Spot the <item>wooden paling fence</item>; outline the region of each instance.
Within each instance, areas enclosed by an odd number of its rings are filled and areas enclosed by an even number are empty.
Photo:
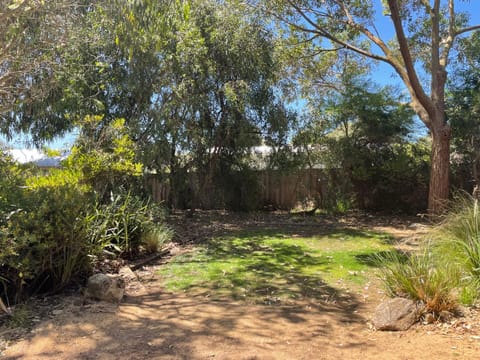
[[[322,170],[318,169],[303,170],[293,174],[283,174],[277,171],[262,171],[260,178],[262,186],[262,199],[263,203],[281,209],[291,209],[308,201],[320,198],[324,192],[325,182]]]
[[[264,206],[268,206],[279,209],[291,209],[296,206],[304,204],[312,200],[321,200],[322,196],[325,192],[326,183],[324,174],[321,169],[312,169],[308,170],[302,170],[292,174],[287,174],[274,170],[258,171],[258,177],[261,201],[259,202]],[[150,192],[155,202],[168,202],[170,190],[170,185],[166,182],[162,182],[154,175],[149,175],[146,179],[146,185]]]

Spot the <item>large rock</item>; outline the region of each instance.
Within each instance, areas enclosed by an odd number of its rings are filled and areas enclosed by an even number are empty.
[[[124,295],[125,289],[125,281],[121,277],[109,276],[105,274],[99,273],[89,277],[85,291],[85,297],[115,303],[119,303],[122,299]]]
[[[394,298],[385,301],[377,306],[375,313],[372,320],[374,327],[378,330],[403,331],[408,329],[419,319],[423,307],[411,300],[403,298]]]

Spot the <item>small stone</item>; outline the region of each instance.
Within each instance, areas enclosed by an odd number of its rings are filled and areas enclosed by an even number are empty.
[[[57,309],[59,310],[53,310],[52,313],[53,315],[57,316],[63,313],[63,310]]]
[[[118,273],[120,277],[124,279],[126,283],[129,283],[138,279],[136,274],[133,272],[129,266],[125,266],[121,268],[120,268]]]

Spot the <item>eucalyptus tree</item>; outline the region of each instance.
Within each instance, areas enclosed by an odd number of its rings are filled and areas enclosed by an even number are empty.
[[[170,24],[171,33],[166,44],[160,51],[164,66],[168,66],[168,75],[163,86],[156,85],[152,115],[140,123],[143,134],[145,154],[158,155],[152,159],[158,167],[167,160],[172,184],[177,183],[177,188],[181,190],[185,172],[194,170],[197,176],[196,193],[203,195],[214,193],[217,188],[223,189],[219,201],[229,202],[233,195],[228,193],[230,188],[235,192],[241,192],[244,186],[233,173],[250,168],[247,159],[252,146],[260,144],[262,138],[268,137],[273,141],[286,141],[280,134],[289,130],[285,123],[293,119],[275,94],[276,79],[276,66],[272,36],[262,25],[259,19],[249,15],[246,8],[232,3],[213,1],[184,1],[182,5],[180,15],[175,23]],[[197,199],[201,205],[211,206],[206,199]],[[148,151],[149,147],[163,149],[163,153]]]
[[[344,0],[291,0],[253,1],[249,2],[273,15],[283,23],[282,30],[294,37],[299,44],[308,44],[315,54],[326,54],[334,62],[337,58],[331,54],[349,52],[363,58],[389,65],[397,74],[410,94],[411,105],[430,133],[432,139],[431,162],[432,163],[429,190],[429,212],[440,213],[449,194],[449,163],[451,128],[446,120],[445,111],[445,86],[447,79],[447,70],[451,57],[455,55],[454,47],[458,42],[458,38],[469,32],[480,29],[480,25],[473,25],[468,23],[468,14],[457,13],[455,6],[458,1],[452,0],[392,0],[370,1]],[[382,16],[389,18],[390,28],[395,35],[393,39],[386,38],[383,34],[390,34],[381,27],[389,25],[380,21]]]
[[[260,143],[263,136],[273,142],[287,142],[287,137],[279,134],[288,130],[286,123],[294,119],[277,95],[277,67],[271,33],[262,26],[261,20],[237,2],[210,1],[153,1],[104,0],[91,4],[80,21],[67,51],[59,56],[60,67],[53,75],[55,81],[47,97],[17,106],[12,118],[27,129],[44,124],[52,125],[44,132],[35,131],[39,140],[77,125],[83,136],[94,138],[102,135],[102,129],[119,118],[124,118],[131,137],[136,143],[141,158],[147,168],[168,174],[172,185],[181,191],[187,171],[195,171],[198,176],[198,193],[207,194],[217,180],[227,188],[226,177],[239,178],[232,175],[234,171],[248,168],[247,157],[250,147]],[[82,125],[84,119],[92,115],[101,120],[96,131]]]
[[[166,69],[156,51],[165,39],[163,28],[172,12],[169,8],[175,1],[151,1],[133,2],[121,0],[105,0],[94,2],[78,0],[64,0],[57,2],[46,2],[15,0],[11,16],[18,24],[11,28],[20,34],[12,33],[12,39],[21,44],[30,41],[32,57],[23,57],[17,53],[15,60],[9,60],[7,70],[28,64],[38,64],[45,58],[45,66],[39,68],[38,74],[28,66],[18,74],[18,79],[25,81],[28,85],[18,93],[7,92],[12,100],[2,113],[6,131],[22,131],[30,134],[37,144],[77,127],[81,131],[84,118],[93,115],[103,117],[96,134],[101,134],[101,128],[120,118],[130,119],[144,114],[153,92],[152,86]],[[32,90],[43,90],[40,96],[33,96]],[[27,34],[41,33],[42,37],[34,38]],[[41,22],[46,18],[50,20],[46,23]],[[89,130],[89,135],[96,135]],[[38,53],[44,54],[40,59]]]
[[[15,132],[32,132],[36,135],[46,136],[50,133],[64,128],[62,123],[24,121],[23,116],[34,111],[35,104],[47,102],[52,93],[57,86],[57,73],[63,65],[62,56],[69,50],[70,44],[75,35],[82,18],[89,8],[88,2],[80,0],[40,1],[26,0],[1,0],[0,5],[0,67],[0,131],[5,134],[10,135]]]

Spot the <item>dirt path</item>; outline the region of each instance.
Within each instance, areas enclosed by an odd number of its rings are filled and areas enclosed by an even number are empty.
[[[377,285],[373,284],[356,293],[345,294],[331,302],[299,302],[293,305],[251,305],[229,301],[214,301],[201,296],[168,293],[163,290],[159,281],[153,274],[154,266],[141,273],[144,288],[133,288],[119,306],[99,303],[82,306],[79,296],[64,297],[61,308],[48,319],[39,323],[26,338],[13,344],[3,352],[3,359],[358,359],[480,359],[480,317],[474,312],[470,317],[457,319],[450,324],[418,325],[405,332],[377,332],[370,328],[369,321],[374,309],[383,296]],[[406,231],[404,226],[399,230],[390,227],[392,231]],[[389,225],[379,224],[386,230]]]

